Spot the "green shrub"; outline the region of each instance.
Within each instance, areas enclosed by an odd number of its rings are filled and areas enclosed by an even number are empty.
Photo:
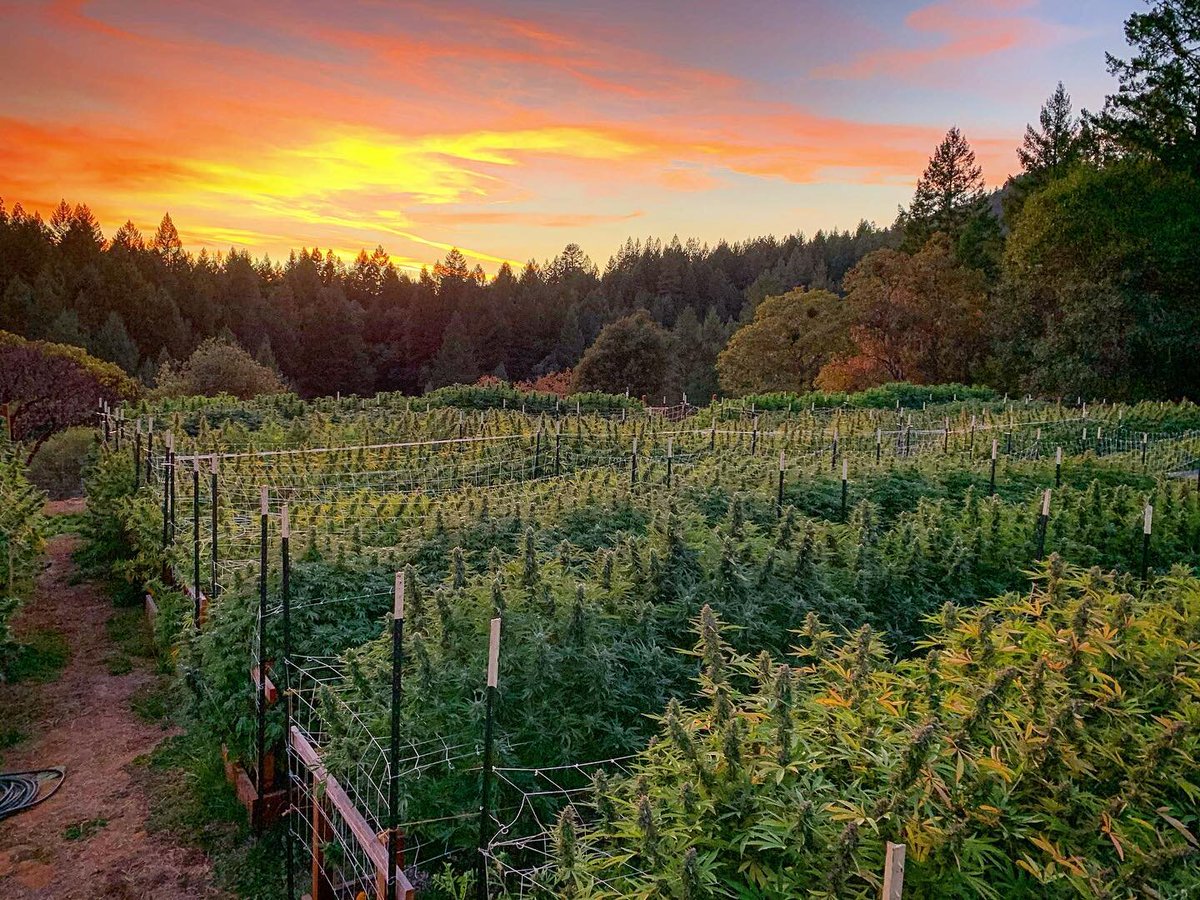
[[[248,399],[259,396],[284,393],[285,388],[278,374],[270,368],[259,363],[239,346],[217,338],[210,338],[202,343],[180,367],[167,365],[158,373],[155,395],[164,397],[232,395],[241,399]]]
[[[47,492],[50,499],[62,499],[80,496],[83,491],[83,469],[89,456],[96,444],[96,433],[94,429],[83,427],[74,427],[58,433],[47,440],[37,451],[30,464],[29,478],[38,487]]]
[[[10,630],[10,622],[20,607],[22,599],[32,587],[43,542],[43,517],[41,512],[46,496],[29,482],[18,447],[0,441],[0,677],[4,676],[15,658],[16,648]]]

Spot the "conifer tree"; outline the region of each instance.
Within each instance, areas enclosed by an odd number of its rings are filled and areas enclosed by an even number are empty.
[[[1043,104],[1039,116],[1039,127],[1035,129],[1033,125],[1027,125],[1022,146],[1018,148],[1017,154],[1026,175],[1039,182],[1058,176],[1078,158],[1079,123],[1073,114],[1070,96],[1060,81],[1051,97]]]

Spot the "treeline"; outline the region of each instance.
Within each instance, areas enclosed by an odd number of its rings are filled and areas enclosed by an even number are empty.
[[[532,261],[517,272],[505,264],[491,280],[456,250],[415,279],[396,267],[381,247],[345,265],[334,253],[301,249],[282,264],[237,251],[219,255],[185,253],[169,215],[148,240],[129,222],[106,240],[89,208],[63,202],[47,222],[16,205],[9,212],[0,204],[0,329],[35,338],[78,345],[153,384],[163,364],[185,358],[206,338],[225,335],[274,367],[304,395],[393,390],[415,392],[492,375],[508,380],[526,380],[574,366],[605,324],[638,309],[648,309],[684,349],[672,389],[703,397],[716,390],[714,362],[747,302],[799,285],[837,289],[845,272],[870,251],[895,242],[895,231],[863,224],[855,231],[763,238],[711,247],[692,242],[628,241],[601,271],[574,243],[543,265]]]
[[[1196,0],[1160,0],[1125,23],[1133,56],[1107,60],[1119,88],[1099,113],[1075,112],[1061,83],[1017,150],[1023,169],[999,191],[988,192],[966,136],[953,127],[936,149],[909,205],[887,229],[863,222],[857,229],[702,246],[693,241],[628,240],[601,270],[574,243],[545,263],[502,268],[491,280],[456,250],[415,278],[397,269],[381,247],[345,265],[334,253],[302,249],[282,264],[244,252],[187,254],[168,215],[149,240],[128,222],[107,240],[87,206],[62,203],[49,219],[0,203],[0,330],[84,348],[152,385],[211,337],[238,343],[304,395],[423,390],[490,377],[552,389],[705,399],[714,392],[856,391],[892,381],[984,383],[1003,390],[1125,399],[1196,397],[1200,390],[1200,140],[1195,114],[1200,98]]]

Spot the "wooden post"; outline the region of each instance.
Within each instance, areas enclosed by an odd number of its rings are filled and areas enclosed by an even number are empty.
[[[673,445],[673,437],[668,437],[667,442],[666,465],[666,485],[668,490],[671,488],[672,480]]]
[[[1061,487],[1062,452],[1061,446],[1057,446],[1056,449],[1055,476],[1055,487],[1057,488]]]
[[[312,900],[333,900],[335,894],[332,885],[323,873],[324,863],[324,854],[323,849],[326,843],[332,836],[332,829],[327,820],[322,806],[321,793],[323,786],[321,775],[314,770],[311,779],[312,800],[311,815],[312,895]]]
[[[902,844],[894,843],[889,841],[886,846],[885,869],[881,896],[883,900],[901,900],[903,892],[906,846]]]

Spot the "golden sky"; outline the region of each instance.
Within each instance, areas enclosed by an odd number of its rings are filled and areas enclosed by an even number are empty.
[[[891,221],[937,141],[952,123],[962,127],[994,185],[1014,169],[1019,136],[1060,77],[1082,105],[1097,107],[1106,89],[1102,50],[1117,49],[1129,2],[1057,3],[1022,0],[951,0],[924,4],[878,0],[821,0],[519,2],[90,2],[0,3],[0,198],[46,213],[62,199],[90,204],[109,234],[128,217],[148,232],[168,210],[190,250],[244,248],[279,259],[292,248],[318,246],[350,256],[381,243],[401,264],[426,265],[456,245],[491,271],[500,260],[546,259],[574,240],[601,262],[631,234],[716,240]]]

